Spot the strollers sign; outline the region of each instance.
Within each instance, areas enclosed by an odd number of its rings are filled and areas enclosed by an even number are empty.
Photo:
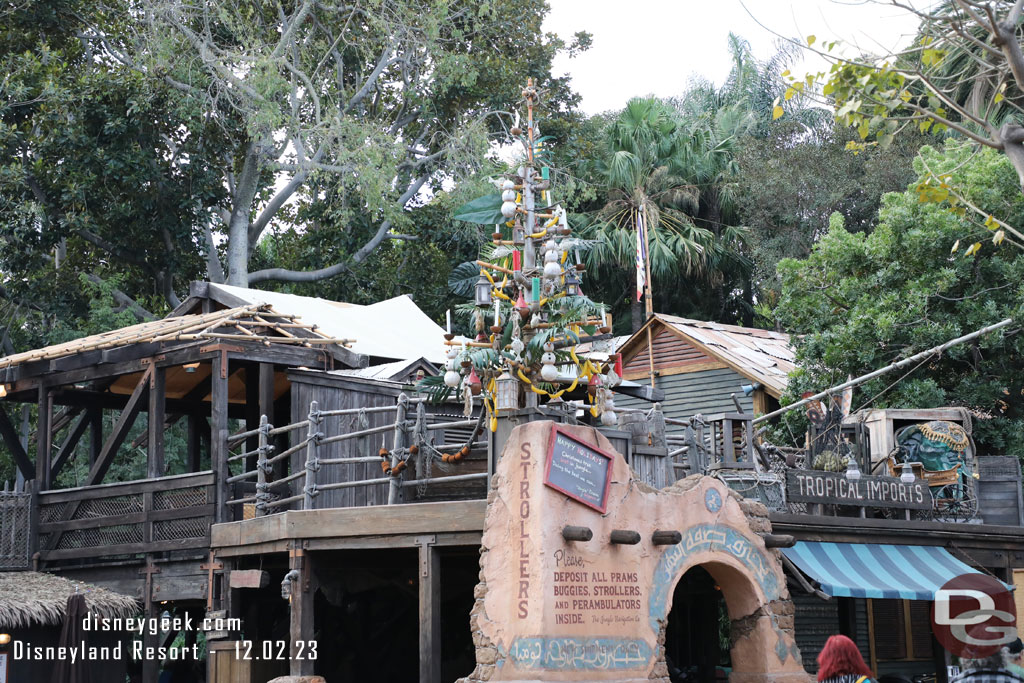
[[[848,505],[866,507],[886,507],[908,509],[929,509],[933,504],[926,482],[918,480],[912,483],[906,483],[895,477],[862,475],[859,479],[849,479],[844,474],[812,470],[791,470],[786,472],[787,499],[791,502],[801,502]]]

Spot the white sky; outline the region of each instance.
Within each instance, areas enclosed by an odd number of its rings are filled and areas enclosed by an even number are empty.
[[[756,22],[781,35],[805,39],[813,33],[818,43],[839,40],[861,49],[848,49],[846,53],[889,51],[908,42],[919,23],[905,11],[868,0],[743,0],[757,22],[738,0],[549,0],[551,10],[543,27],[568,41],[576,31],[585,30],[593,35],[593,47],[572,60],[562,55],[555,63],[555,74],[570,73],[574,89],[582,95],[581,109],[589,114],[621,108],[631,97],[648,95],[669,96],[680,95],[693,75],[701,75],[721,85],[730,69],[726,39],[730,31],[749,41],[758,60],[774,54],[773,44],[778,38]],[[794,76],[825,69],[825,63],[815,57],[793,69]]]

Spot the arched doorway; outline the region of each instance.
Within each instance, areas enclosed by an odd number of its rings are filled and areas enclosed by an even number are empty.
[[[676,585],[672,599],[672,607],[667,619],[665,639],[665,657],[671,683],[713,683],[720,677],[720,673],[730,668],[729,646],[730,624],[720,587],[708,571],[702,567],[696,566],[685,572]]]
[[[779,679],[781,674],[797,674],[798,680],[806,680],[792,636],[792,603],[776,591],[775,584],[757,580],[747,564],[730,552],[710,549],[679,564],[661,621],[665,656],[670,678],[673,682],[708,683],[727,680],[731,683],[752,683]]]

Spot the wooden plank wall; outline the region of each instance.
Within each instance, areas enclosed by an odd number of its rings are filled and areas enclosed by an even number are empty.
[[[663,326],[657,325],[652,331],[651,345],[654,357],[654,370],[666,372],[692,367],[711,365],[723,365],[720,361],[708,355]],[[626,359],[623,369],[624,376],[629,379],[637,379],[641,376],[649,377],[650,365],[647,343],[639,343],[636,355]]]
[[[977,458],[979,479],[977,483],[978,489],[979,510],[984,523],[989,524],[1016,526],[1024,524],[1024,512],[1022,503],[1021,468],[1019,460],[1013,456],[983,456]]]
[[[314,384],[293,379],[291,422],[306,419],[311,401],[316,400],[321,411],[395,405],[399,390],[365,383],[348,383]],[[388,484],[380,484],[322,491],[314,501],[316,508],[347,507],[386,504],[388,497]],[[393,436],[390,430],[386,433],[332,443],[319,448],[320,459],[352,457],[377,456],[382,445],[391,449]],[[365,414],[366,423],[360,423],[358,414],[324,418],[319,430],[326,436],[386,425],[395,421],[395,412],[388,412]],[[322,466],[317,475],[317,483],[322,485],[331,482],[378,478],[383,476],[378,462]],[[291,456],[292,473],[298,471],[305,463],[305,450]],[[307,436],[304,429],[291,431],[293,444]],[[300,493],[302,486],[300,481],[294,493]]]
[[[728,367],[657,377],[655,385],[664,391],[666,397],[662,404],[662,408],[666,417],[681,420],[686,419],[698,413],[705,415],[723,412],[735,412],[735,407],[730,397],[731,393],[736,393],[744,412],[753,413],[753,398],[742,394],[741,386],[751,382]],[[620,407],[637,408],[647,410],[652,406],[649,402],[634,398],[618,395],[615,402]],[[637,379],[637,383],[650,384],[647,380]],[[675,427],[672,431],[679,431]]]

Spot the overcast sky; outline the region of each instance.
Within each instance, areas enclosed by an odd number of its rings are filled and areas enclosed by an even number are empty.
[[[592,49],[572,59],[561,57],[555,63],[555,73],[570,73],[575,90],[582,95],[581,109],[590,114],[621,108],[630,97],[648,95],[669,96],[681,94],[693,75],[703,76],[721,85],[730,69],[726,38],[730,31],[749,41],[756,57],[763,60],[775,52],[773,45],[777,38],[771,31],[787,36],[806,38],[813,33],[819,41],[840,40],[876,52],[907,44],[918,23],[903,10],[880,5],[870,0],[744,0],[743,4],[738,0],[549,0],[551,11],[543,27],[570,41],[572,34],[583,29],[593,35]],[[823,69],[823,63],[814,58],[793,70],[796,75]]]

